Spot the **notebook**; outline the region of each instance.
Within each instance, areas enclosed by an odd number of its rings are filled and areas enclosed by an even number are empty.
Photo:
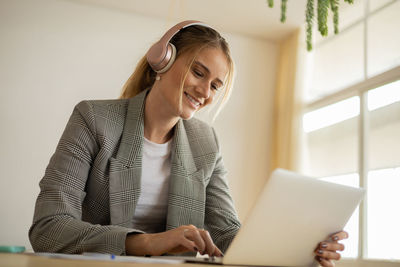
[[[349,219],[361,201],[365,193],[364,189],[340,185],[304,176],[282,169],[276,169],[271,175],[235,238],[226,252],[223,258],[210,259],[186,258],[187,261],[236,265],[290,266],[311,266],[315,263],[314,256],[314,251],[318,243],[326,239],[332,234],[343,229]]]

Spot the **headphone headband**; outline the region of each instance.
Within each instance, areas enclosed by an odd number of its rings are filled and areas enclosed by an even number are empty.
[[[170,41],[176,33],[178,33],[182,29],[194,25],[199,25],[211,28],[211,27],[204,23],[200,21],[192,20],[189,20],[178,23],[167,31],[158,42],[153,45],[149,50],[146,55],[147,60],[149,64],[154,71],[158,73],[162,73],[167,71],[171,66],[175,59],[176,55],[176,50],[173,44],[170,43]]]

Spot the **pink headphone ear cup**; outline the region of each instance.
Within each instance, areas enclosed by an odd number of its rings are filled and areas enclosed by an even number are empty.
[[[174,62],[176,58],[176,54],[177,54],[176,48],[173,44],[169,43],[168,44],[168,50],[170,50],[171,51],[167,53],[171,56],[165,57],[165,59],[160,66],[165,66],[160,69],[154,70],[155,72],[159,73],[163,73],[169,70]]]
[[[167,31],[162,38],[149,49],[146,55],[147,60],[150,66],[155,72],[160,73],[166,72],[170,68],[174,61],[176,56],[176,48],[169,42],[176,33],[182,29],[192,25],[201,25],[207,27],[211,27],[199,21],[189,20],[177,24]]]
[[[159,41],[152,46],[147,53],[146,57],[148,62],[152,69],[156,72],[158,72],[162,70],[167,66],[169,61],[170,61],[173,51],[168,42],[166,45],[160,41]]]

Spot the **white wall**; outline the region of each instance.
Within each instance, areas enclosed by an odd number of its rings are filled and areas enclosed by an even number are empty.
[[[38,183],[42,176],[75,104],[84,99],[117,98],[124,83],[131,73],[136,63],[150,45],[171,25],[162,20],[73,2],[54,0],[0,0],[0,7],[0,166],[0,245],[24,245],[29,249],[28,230],[32,220],[35,200],[39,191]],[[272,93],[275,82],[275,70],[278,48],[276,44],[233,34],[224,34],[231,45],[233,54],[236,60],[238,72],[236,83],[231,100],[214,123],[222,146],[224,159],[229,172],[230,184],[240,217],[244,218],[268,172],[270,127],[271,123]]]
[[[273,109],[274,88],[279,46],[259,40],[251,39],[240,36],[227,34],[226,36],[231,45],[234,58],[237,65],[237,77],[232,95],[228,103],[214,122],[215,127],[219,137],[226,166],[229,172],[228,176],[230,180],[231,189],[240,218],[243,220],[269,174],[269,166],[271,149],[270,145]]]

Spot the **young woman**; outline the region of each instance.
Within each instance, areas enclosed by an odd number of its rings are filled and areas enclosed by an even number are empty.
[[[40,184],[41,190],[36,203],[34,218],[29,235],[34,250],[69,253],[81,253],[87,251],[134,255],[156,255],[191,252],[219,256],[226,250],[240,227],[239,221],[228,188],[225,171],[214,129],[192,116],[199,110],[212,103],[217,91],[221,90],[223,94],[222,104],[231,91],[234,67],[227,42],[211,27],[197,21],[184,21],[171,28],[147,53],[125,85],[121,100],[83,101],[76,106]],[[331,259],[339,259],[340,255],[335,251],[344,249],[337,241],[347,237],[345,231],[332,236],[332,241],[321,242],[316,250],[317,258],[323,266],[331,266]]]

